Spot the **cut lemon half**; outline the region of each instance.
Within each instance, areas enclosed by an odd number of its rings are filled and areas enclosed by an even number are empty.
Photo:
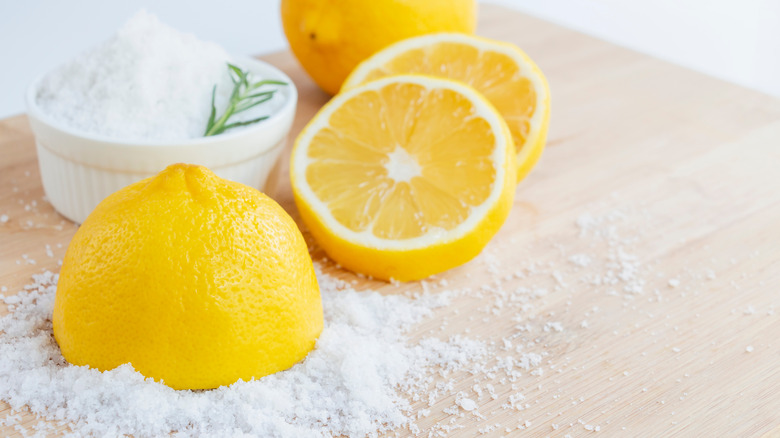
[[[291,156],[291,179],[294,197],[302,218],[314,237],[330,257],[348,269],[380,279],[406,281],[424,278],[462,264],[475,257],[495,234],[507,217],[513,202],[516,173],[514,147],[506,124],[494,107],[479,93],[467,85],[455,81],[418,75],[400,75],[379,79],[340,93],[321,109],[298,136]]]
[[[550,115],[550,95],[547,80],[535,63],[519,48],[509,43],[458,33],[436,33],[407,39],[391,45],[378,52],[358,65],[342,85],[342,91],[382,77],[400,74],[423,74],[449,78],[466,83],[482,93],[499,111],[509,127],[517,152],[518,182],[530,172],[540,157],[545,145]]]

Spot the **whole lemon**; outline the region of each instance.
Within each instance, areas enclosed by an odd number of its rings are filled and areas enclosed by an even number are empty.
[[[307,246],[295,223],[276,202],[251,187],[221,179],[204,167],[176,163],[155,176],[131,185],[104,199],[81,226],[67,249],[58,283],[53,314],[53,332],[64,357],[73,364],[108,370],[129,362],[138,372],[176,389],[207,389],[264,376],[288,368],[306,356],[324,327],[320,293]]]
[[[341,0],[336,2],[329,0],[281,0],[281,14],[284,30],[293,53],[313,80],[327,93],[336,94],[349,73],[363,60],[392,43],[414,36],[436,32],[459,32],[473,34],[476,26],[477,5],[475,0]]]

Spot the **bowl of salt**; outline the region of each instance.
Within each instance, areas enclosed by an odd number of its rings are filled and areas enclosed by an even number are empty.
[[[270,64],[247,57],[233,57],[216,44],[201,41],[192,35],[180,32],[161,23],[152,15],[142,11],[133,17],[109,40],[32,82],[26,96],[28,116],[35,138],[42,181],[46,196],[59,213],[80,224],[101,200],[122,187],[156,174],[170,164],[181,162],[206,166],[220,176],[262,190],[283,149],[295,115],[298,92],[289,77]]]

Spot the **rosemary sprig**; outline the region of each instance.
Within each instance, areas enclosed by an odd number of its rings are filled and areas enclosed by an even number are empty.
[[[268,85],[288,85],[284,82],[273,80],[263,80],[251,83],[248,71],[244,71],[232,64],[228,63],[231,78],[234,85],[226,110],[218,119],[216,115],[215,99],[216,85],[212,88],[211,111],[204,136],[211,136],[220,134],[229,129],[259,122],[268,118],[268,115],[250,120],[228,123],[232,116],[248,110],[271,99],[277,90],[259,91],[261,87]]]

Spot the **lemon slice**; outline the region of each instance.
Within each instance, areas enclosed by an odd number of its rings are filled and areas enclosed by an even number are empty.
[[[291,159],[291,179],[294,197],[302,218],[315,238],[330,257],[348,269],[377,278],[405,281],[424,278],[462,264],[476,256],[504,223],[513,202],[516,171],[514,148],[507,126],[495,108],[480,94],[469,86],[455,81],[418,75],[399,75],[384,78],[353,88],[336,96],[315,115],[296,140]]]
[[[467,83],[483,94],[499,111],[509,127],[517,151],[518,183],[528,174],[539,159],[544,148],[549,123],[550,105],[550,95],[547,80],[533,61],[521,50],[512,44],[464,34],[452,33],[439,33],[406,39],[389,46],[359,64],[346,80],[341,89],[345,90],[372,80],[391,75],[412,73],[445,77]]]

